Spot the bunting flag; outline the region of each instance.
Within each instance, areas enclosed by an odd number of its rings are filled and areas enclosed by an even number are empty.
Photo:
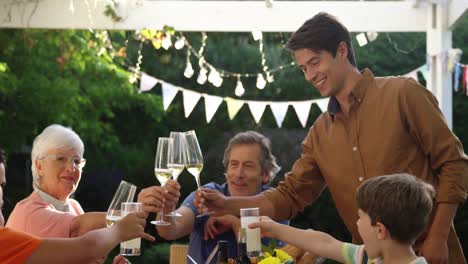
[[[265,110],[267,104],[266,102],[258,101],[248,101],[247,103],[256,123],[257,124],[258,124]]]
[[[147,91],[150,91],[158,82],[159,81],[155,78],[151,76],[146,74],[147,73],[142,72],[141,77],[140,84],[139,93]]]
[[[244,103],[244,101],[235,99],[228,97],[227,97],[223,100],[225,100],[227,105],[228,113],[230,120],[232,120],[236,115],[243,105]]]
[[[429,71],[429,66],[426,64],[421,66],[416,70],[419,71],[420,71],[423,76],[423,77],[426,81],[427,83]]]
[[[162,82],[161,87],[162,85],[162,91],[163,107],[166,112],[169,106],[172,102],[176,95],[179,89],[173,85],[165,82]]]
[[[223,100],[223,98],[217,96],[205,95],[207,94],[204,95],[205,101],[205,109],[206,119],[207,123],[209,123],[213,117]]]
[[[418,78],[417,74],[418,70],[414,70],[410,72],[403,75],[403,76],[413,78],[416,82],[420,82],[418,80]]]
[[[311,105],[312,105],[312,101],[304,101],[302,102],[296,102],[292,103],[292,105],[297,115],[299,120],[304,128],[306,127],[307,122],[310,111]]]
[[[270,107],[272,111],[278,127],[281,128],[283,122],[285,118],[289,104],[286,102],[271,102],[270,105]]]
[[[139,92],[150,91],[157,83],[161,83],[163,104],[165,112],[180,90],[183,94],[183,102],[185,117],[188,118],[202,96],[205,98],[205,108],[206,122],[210,123],[222,102],[225,101],[227,105],[228,115],[231,121],[237,114],[246,102],[254,119],[258,125],[262,117],[267,105],[269,104],[278,127],[282,127],[289,105],[292,105],[301,124],[305,129],[309,117],[311,105],[316,103],[322,112],[326,112],[328,107],[329,98],[324,98],[312,100],[300,101],[289,101],[275,102],[265,101],[241,100],[228,97],[223,98],[218,96],[204,94],[180,87],[174,85],[158,79],[143,72],[141,78]],[[457,62],[459,67],[455,67],[455,76],[460,76],[461,82],[463,93],[468,95],[466,85],[468,81],[468,67]],[[418,80],[417,73],[419,70],[427,81],[429,66],[425,64],[410,72],[403,75]],[[458,82],[454,81],[454,87],[458,90]]]
[[[188,118],[195,106],[199,100],[201,96],[201,94],[193,91],[184,89],[183,92],[183,100],[185,115],[186,118]]]
[[[313,101],[318,105],[318,106],[322,112],[322,113],[326,112],[328,108],[329,98],[324,98],[320,99],[317,99]]]

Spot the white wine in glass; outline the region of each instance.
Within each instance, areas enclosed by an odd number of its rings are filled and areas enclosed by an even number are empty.
[[[172,172],[173,173],[171,169],[160,169],[156,168],[154,169],[155,175],[156,177],[161,184],[163,187],[172,176]]]
[[[196,181],[199,190],[201,185],[200,182],[200,175],[203,168],[203,157],[198,141],[195,131],[193,130],[185,132],[186,140],[186,167],[189,172],[193,175]],[[205,216],[211,214],[210,212],[204,212],[206,213],[196,215],[197,218]]]
[[[162,137],[158,139],[158,141],[154,169],[155,175],[158,180],[163,188],[166,183],[172,176],[172,170],[168,166],[171,158],[171,151],[173,148],[173,138],[164,138]],[[156,221],[152,221],[151,223],[157,225],[170,225],[170,223],[164,220],[164,212],[162,208],[160,213],[159,213]]]
[[[189,131],[185,132],[186,142],[186,163],[185,165],[187,169],[194,177],[196,181],[198,189],[200,189],[200,174],[203,168],[203,156],[199,144],[196,134],[194,130]]]
[[[185,152],[186,147],[185,132],[171,132],[169,137],[173,139],[172,149],[170,149],[170,154],[168,168],[172,169],[172,177],[174,181],[177,181],[179,176],[184,169],[186,161]],[[167,216],[174,217],[181,217],[182,215],[175,211],[175,204],[171,212],[167,214]]]
[[[186,161],[185,153],[186,145],[185,133],[181,132],[171,132],[169,137],[173,139],[173,144],[170,150],[170,154],[168,167],[173,171],[172,175],[173,181],[177,181],[179,176],[184,169]]]

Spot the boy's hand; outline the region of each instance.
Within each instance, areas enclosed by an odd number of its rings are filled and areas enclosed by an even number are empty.
[[[131,213],[126,216],[122,219],[116,222],[115,226],[119,233],[120,240],[125,241],[140,237],[150,241],[154,241],[155,239],[154,237],[144,232],[144,228],[146,224],[146,216],[144,212],[139,212],[137,213]]]
[[[255,228],[260,228],[261,230],[261,235],[265,237],[274,238],[276,238],[277,229],[280,224],[277,223],[267,216],[261,216],[259,222],[249,224],[248,227],[252,229]]]
[[[196,192],[195,198],[193,202],[194,206],[197,207],[198,212],[202,214],[208,212],[212,212],[216,215],[224,215],[224,210],[223,210],[225,206],[226,198],[223,194],[218,191],[205,188],[202,188]]]
[[[231,230],[236,234],[240,226],[240,220],[238,217],[231,215],[226,215],[218,217],[210,216],[205,225],[204,232],[204,239],[206,240],[210,239],[214,239],[216,236],[225,232]]]

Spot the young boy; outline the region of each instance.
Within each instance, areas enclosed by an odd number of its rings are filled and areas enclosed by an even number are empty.
[[[359,218],[357,222],[358,231],[364,241],[364,245],[358,245],[342,242],[325,233],[312,230],[303,230],[278,224],[267,217],[261,217],[261,221],[250,225],[250,228],[261,228],[263,236],[272,237],[319,255],[341,262],[350,264],[359,263],[392,264],[396,263],[421,264],[427,263],[423,257],[417,257],[412,248],[413,243],[429,222],[433,204],[433,197],[435,192],[432,186],[416,179],[413,175],[406,174],[395,174],[377,177],[367,180],[359,188],[357,193],[358,213]]]
[[[128,215],[111,227],[91,231],[77,238],[61,239],[41,239],[35,236],[8,228],[4,228],[4,219],[1,210],[3,203],[3,188],[6,184],[5,169],[5,157],[0,147],[0,253],[0,263],[5,264],[17,264],[24,263],[28,264],[43,263],[62,263],[71,264],[88,263],[108,254],[118,243],[139,237],[152,241],[154,241],[154,237],[144,233],[144,227],[146,223],[146,217],[144,212]],[[121,264],[127,261],[123,258],[118,260]]]

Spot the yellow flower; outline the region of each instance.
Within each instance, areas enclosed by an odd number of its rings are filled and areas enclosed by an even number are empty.
[[[281,262],[283,262],[287,260],[292,260],[292,257],[282,250],[278,249],[275,249],[274,252],[276,252],[276,256],[279,258]]]
[[[279,258],[273,257],[270,256],[265,258],[259,262],[257,263],[260,264],[281,264],[281,262]]]

